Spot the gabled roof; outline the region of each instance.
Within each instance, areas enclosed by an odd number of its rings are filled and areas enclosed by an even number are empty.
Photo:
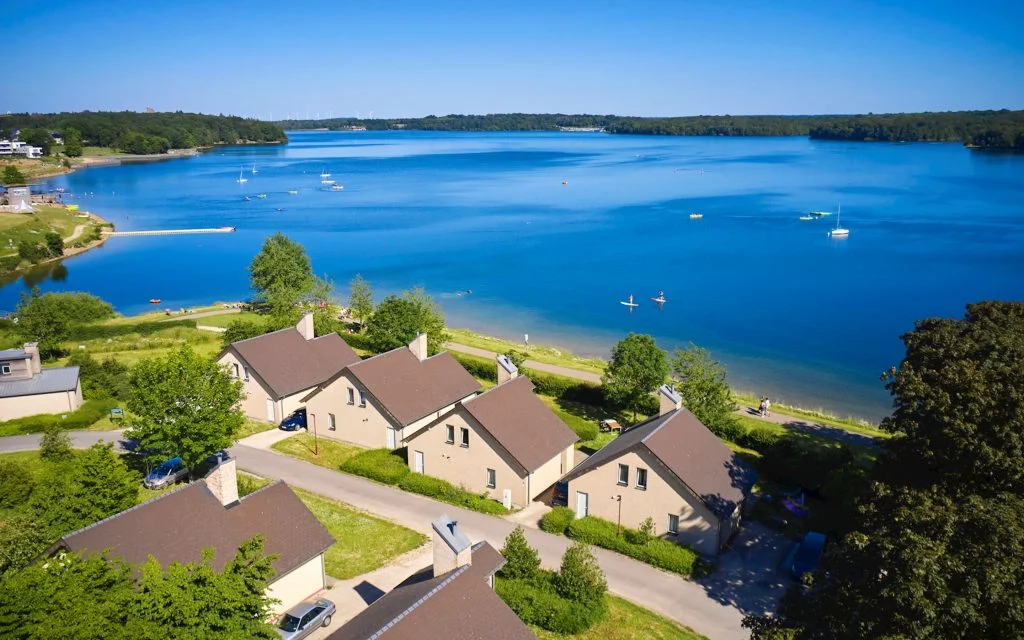
[[[529,472],[533,472],[579,440],[578,436],[543,403],[533,392],[534,385],[526,376],[520,376],[461,403],[465,408],[494,438],[507,452]]]
[[[450,354],[444,352],[420,361],[408,348],[404,346],[348,366],[347,370],[379,403],[402,426],[406,426],[428,415],[479,391],[481,385]],[[339,373],[320,387],[325,387],[338,377]],[[318,390],[307,396],[306,400],[316,394]]]
[[[0,360],[11,360],[24,359],[30,357],[24,349],[9,349],[7,350],[0,351]]]
[[[49,553],[63,547],[73,552],[101,552],[109,548],[111,557],[119,557],[130,563],[144,563],[151,554],[163,566],[176,562],[186,563],[202,560],[202,549],[214,547],[217,553],[212,564],[218,572],[232,559],[241,543],[259,534],[265,534],[264,550],[266,554],[278,554],[274,567],[278,576],[285,574],[325,551],[335,540],[285,483],[278,481],[241,499],[237,504],[225,507],[201,479],[180,489],[168,493],[65,536],[50,548]]]
[[[528,628],[488,585],[487,579],[504,564],[504,558],[485,541],[473,546],[471,564],[438,576],[429,568],[415,574],[329,636],[327,640],[456,640],[535,640],[536,636]]]
[[[603,465],[631,451],[645,448],[698,497],[719,518],[727,518],[743,500],[753,485],[756,475],[749,467],[690,412],[683,407],[656,417],[625,432],[577,466],[564,477],[562,481],[568,481]]]
[[[295,327],[289,327],[281,330],[233,343],[228,349],[234,350],[257,375],[270,387],[270,391],[280,398],[314,387],[328,379],[348,365],[359,362],[360,358],[338,334],[334,333],[307,341]]]
[[[79,381],[79,366],[44,369],[30,378],[10,380],[0,380],[0,398],[23,396],[73,391],[77,389]]]

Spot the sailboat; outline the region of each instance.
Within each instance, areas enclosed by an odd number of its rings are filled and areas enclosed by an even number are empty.
[[[251,173],[254,175],[258,173],[258,172],[255,162],[251,171]]]
[[[324,167],[320,175],[322,179],[331,177],[331,173],[327,172],[326,167]]]
[[[237,181],[239,184],[243,184],[247,182],[249,180],[248,179],[244,177],[243,173],[244,169],[240,168],[240,172],[239,177]]]
[[[634,298],[633,294],[629,294],[628,301],[620,301],[620,305],[621,304],[629,308],[630,313],[632,313],[633,309],[639,306],[639,304],[634,302]]]
[[[837,220],[836,227],[828,233],[830,237],[846,237],[850,234],[849,230],[840,226],[841,212],[841,206],[840,204],[837,213]]]

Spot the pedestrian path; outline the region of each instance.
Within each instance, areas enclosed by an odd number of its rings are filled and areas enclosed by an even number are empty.
[[[599,375],[566,367],[539,362],[527,358],[523,366],[527,368],[571,378],[594,384],[600,384],[602,379]],[[498,354],[492,351],[455,343],[449,343],[445,346],[452,351],[494,360]]]

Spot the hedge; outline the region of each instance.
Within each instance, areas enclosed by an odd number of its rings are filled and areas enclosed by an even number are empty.
[[[562,598],[554,590],[549,580],[539,576],[537,580],[531,581],[500,578],[495,581],[495,591],[524,623],[532,624],[559,634],[570,635],[581,633],[601,621],[607,612],[606,601],[602,600],[601,604],[576,602]]]
[[[571,508],[563,506],[556,506],[542,517],[540,527],[543,531],[560,535],[564,535],[568,526],[572,523],[575,518],[575,513]]]
[[[31,416],[0,422],[0,436],[5,436],[44,432],[47,428],[55,426],[65,430],[71,430],[82,429],[90,426],[109,415],[109,410],[119,404],[116,400],[106,399],[92,399],[84,402],[78,410],[64,414],[43,414]]]
[[[407,463],[399,456],[394,454],[391,450],[385,448],[365,451],[354,455],[341,464],[340,470],[365,477],[385,484],[394,485],[410,473]]]
[[[781,435],[778,431],[765,427],[756,427],[750,429],[738,437],[735,441],[741,446],[761,452],[765,451],[779,442]]]
[[[404,490],[440,500],[451,504],[487,514],[503,515],[509,513],[502,504],[485,496],[472,493],[457,487],[444,480],[419,473],[410,473],[398,482],[398,487]]]
[[[492,382],[497,382],[497,375],[496,362],[485,358],[450,351],[449,353],[474,377]]]
[[[368,338],[365,334],[342,332],[338,332],[338,335],[351,347],[355,349],[360,349],[371,353],[375,353]]]
[[[616,524],[593,516],[587,516],[569,523],[565,534],[572,539],[618,552],[650,565],[687,576],[693,574],[698,556],[696,552],[669,540],[653,538],[645,544],[630,543],[628,539],[639,540],[643,537],[639,532],[623,527],[623,535],[616,537]]]

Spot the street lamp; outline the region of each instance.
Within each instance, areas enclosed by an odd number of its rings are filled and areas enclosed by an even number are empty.
[[[621,506],[622,498],[621,494],[612,497],[618,504],[618,513],[616,535],[617,539],[620,535],[621,525]]]

